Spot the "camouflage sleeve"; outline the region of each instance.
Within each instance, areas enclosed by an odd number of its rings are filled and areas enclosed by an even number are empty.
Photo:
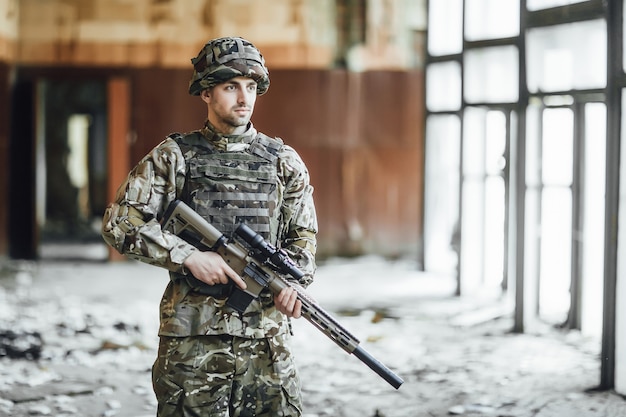
[[[317,245],[316,237],[318,229],[317,220],[313,197],[313,188],[310,183],[309,173],[303,161],[293,148],[285,145],[279,161],[279,174],[283,179],[285,187],[283,198],[282,217],[282,226],[280,240],[281,246],[298,265],[306,275],[299,283],[306,287],[311,283],[316,269],[315,256]]]
[[[182,263],[196,249],[175,235],[161,230],[159,221],[170,202],[178,196],[184,184],[186,166],[181,150],[174,140],[167,138],[143,158],[132,170],[118,189],[115,201],[108,206],[103,217],[102,235],[106,243],[127,257],[178,272],[182,271]]]

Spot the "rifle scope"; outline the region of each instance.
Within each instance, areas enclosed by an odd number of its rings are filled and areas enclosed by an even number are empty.
[[[268,261],[277,268],[282,273],[290,275],[298,281],[305,275],[296,265],[287,254],[284,250],[280,250],[265,241],[261,235],[253,231],[250,227],[241,222],[234,232],[254,250],[253,257],[258,261],[264,263]]]

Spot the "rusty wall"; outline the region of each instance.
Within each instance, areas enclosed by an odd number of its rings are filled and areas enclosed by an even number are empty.
[[[418,254],[422,238],[423,139],[422,72],[385,71],[357,73],[335,70],[274,70],[269,92],[259,98],[253,119],[257,128],[270,135],[279,136],[296,148],[308,165],[314,187],[320,230],[320,255],[378,253],[387,255]],[[130,144],[130,161],[135,163],[170,132],[194,130],[202,125],[206,112],[203,102],[197,97],[191,97],[186,92],[189,76],[189,70],[159,69],[144,70],[128,69],[109,71],[108,77],[127,77],[131,87]],[[107,78],[107,70],[57,69],[53,71],[32,70],[20,73],[22,77],[35,80],[39,77],[89,77]],[[0,237],[6,233],[7,205],[0,205]],[[0,112],[0,135],[6,135],[7,119],[7,112]],[[0,193],[8,194],[7,176],[0,177]],[[0,160],[8,156],[6,136],[1,142]],[[0,76],[9,77],[9,69],[0,66]],[[0,249],[7,244],[6,239],[0,239]]]
[[[416,254],[422,238],[423,138],[423,97],[421,72],[386,71],[357,73],[335,70],[276,70],[271,72],[272,81],[269,92],[258,99],[253,120],[257,128],[267,134],[281,137],[301,154],[309,168],[314,187],[320,230],[320,255],[374,253],[389,255]],[[205,117],[205,107],[199,98],[186,94],[189,72],[180,70],[136,70],[132,76],[132,121],[134,142],[131,155],[134,163],[170,132],[191,130],[200,127]]]
[[[262,97],[255,114],[255,124],[267,133],[280,136],[297,149],[308,164],[314,186],[320,226],[320,251],[344,254],[370,252],[393,255],[401,253],[416,253],[421,238],[422,174],[423,143],[422,124],[422,75],[418,72],[400,72],[390,71],[355,73],[343,71],[274,71],[269,94]]]
[[[206,115],[204,104],[199,97],[190,96],[187,92],[191,72],[187,70],[161,69],[137,70],[132,72],[131,83],[131,125],[134,130],[132,136],[131,160],[134,164],[155,145],[165,138],[169,133],[193,130],[201,127]]]
[[[184,131],[198,128],[205,115],[203,102],[186,94],[190,59],[209,38],[237,33],[253,41],[263,52],[273,78],[270,93],[260,98],[254,120],[258,128],[271,135],[281,136],[300,152],[309,166],[316,191],[322,253],[343,253],[378,252],[392,254],[418,251],[421,242],[422,148],[422,74],[413,70],[424,54],[418,41],[425,26],[418,18],[425,15],[421,3],[368,0],[373,12],[355,19],[337,12],[338,3],[333,0],[287,0],[260,2],[253,0],[173,0],[169,2],[104,0],[0,0],[0,62],[8,65],[0,68],[0,98],[9,109],[16,83],[32,89],[41,79],[83,79],[109,82],[113,76],[130,87],[130,161],[135,162],[171,131]],[[6,152],[9,140],[7,112],[0,112],[0,196],[8,194]],[[10,130],[33,129],[34,112],[25,100],[22,116]],[[8,206],[0,204],[0,255],[6,253]],[[340,40],[357,25],[363,36],[346,43]],[[354,72],[332,70],[338,61]]]

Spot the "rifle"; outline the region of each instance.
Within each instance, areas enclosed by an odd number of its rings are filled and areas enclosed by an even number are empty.
[[[227,301],[227,305],[240,312],[245,311],[249,304],[257,297],[264,288],[268,288],[275,295],[288,286],[295,289],[302,304],[302,316],[349,354],[353,354],[397,390],[404,381],[366,351],[359,344],[359,340],[354,336],[298,287],[279,274],[289,275],[298,280],[305,275],[284,250],[277,249],[242,222],[238,227],[230,240],[182,201],[176,200],[170,204],[161,221],[162,229],[177,235],[201,250],[209,250],[217,252],[246,282],[247,288],[243,290],[235,286]]]

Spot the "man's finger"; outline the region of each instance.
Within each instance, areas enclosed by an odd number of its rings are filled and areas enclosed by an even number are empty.
[[[229,267],[228,268],[226,272],[227,277],[231,279],[236,285],[242,289],[246,289],[247,286],[244,280],[233,270]]]
[[[280,293],[275,296],[275,300],[278,310],[290,317],[299,318],[301,315],[301,309],[302,305],[301,301],[297,298],[298,294],[296,290],[289,287],[287,287],[282,289]]]
[[[293,318],[297,318],[296,319],[301,317],[301,309],[302,305],[301,301],[297,299],[292,313]]]

